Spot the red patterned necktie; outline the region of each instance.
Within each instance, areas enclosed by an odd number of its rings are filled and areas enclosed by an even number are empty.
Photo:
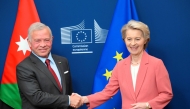
[[[50,60],[48,59],[47,58],[45,62],[46,64],[48,69],[49,69],[53,76],[56,81],[56,83],[57,83],[60,90],[62,93],[62,88],[60,83],[54,71],[51,67],[50,64]]]

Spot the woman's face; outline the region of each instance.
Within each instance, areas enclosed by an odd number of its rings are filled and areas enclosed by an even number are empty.
[[[124,40],[127,48],[131,55],[140,55],[144,50],[144,43],[145,45],[147,41],[145,40],[143,36],[141,31],[139,30],[134,29],[130,29],[126,31],[126,36]]]

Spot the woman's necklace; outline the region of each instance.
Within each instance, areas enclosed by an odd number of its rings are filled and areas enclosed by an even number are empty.
[[[138,65],[140,63],[136,62],[138,63],[131,62],[132,65]]]

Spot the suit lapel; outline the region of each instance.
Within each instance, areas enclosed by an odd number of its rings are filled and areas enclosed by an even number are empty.
[[[55,63],[56,63],[57,68],[58,68],[61,79],[61,81],[63,92],[61,93],[65,94],[66,93],[66,89],[65,91],[66,88],[66,86],[65,82],[66,84],[65,79],[65,75],[62,73],[64,72],[62,62],[61,63],[60,59],[56,58],[53,54],[52,56],[53,58]]]
[[[59,91],[60,91],[60,90],[54,78],[51,73],[43,62],[39,59],[38,60],[38,56],[37,58],[32,52],[30,55],[30,57],[32,61],[36,67],[37,68],[49,78],[55,86],[55,88],[56,86]]]
[[[127,75],[123,77],[125,77],[128,78],[124,80],[126,80],[126,85],[128,86],[126,86],[129,91],[130,89],[130,92],[134,100],[136,101],[135,92],[134,91],[132,79],[131,70],[131,66],[130,61],[131,63],[131,57],[129,56],[126,60],[125,64],[125,68],[123,69],[125,69],[125,73],[123,73]]]
[[[148,55],[144,50],[143,55],[141,61],[140,67],[139,68],[137,77],[136,82],[135,94],[136,96],[137,97],[139,93],[143,83],[146,76],[147,71],[148,67]]]

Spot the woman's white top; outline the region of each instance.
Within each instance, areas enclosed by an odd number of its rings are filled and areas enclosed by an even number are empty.
[[[131,71],[132,79],[134,90],[135,92],[136,80],[137,76],[140,64],[136,65],[138,66],[132,66],[131,64]]]

